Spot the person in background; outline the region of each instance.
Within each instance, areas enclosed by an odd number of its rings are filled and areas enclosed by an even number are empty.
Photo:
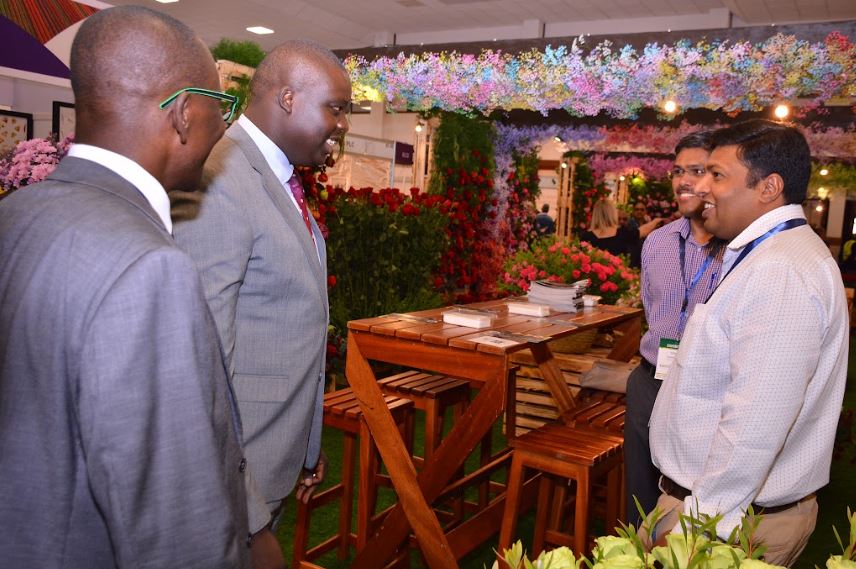
[[[257,69],[250,86],[251,95],[245,114],[230,128],[205,165],[202,193],[175,195],[176,240],[194,259],[224,347],[243,420],[245,443],[254,478],[266,504],[260,509],[253,508],[250,528],[266,538],[258,543],[262,557],[275,557],[279,547],[272,533],[263,527],[274,529],[285,498],[297,487],[296,498],[306,501],[324,478],[326,461],[321,449],[321,437],[328,314],[325,240],[307,207],[296,166],[322,166],[347,133],[351,90],[348,73],[333,52],[313,42],[294,40],[273,48]]]
[[[640,264],[639,253],[641,249],[640,238],[640,231],[619,224],[617,208],[612,200],[608,198],[600,198],[593,206],[590,230],[580,233],[580,240],[588,242],[596,248],[603,249],[614,255],[625,255],[629,257],[631,266],[638,268]],[[643,226],[646,232],[650,232],[661,220],[657,219]]]
[[[648,427],[653,406],[674,352],[674,344],[680,341],[687,318],[698,303],[704,302],[713,291],[720,273],[724,248],[704,227],[703,202],[694,194],[695,186],[705,174],[705,165],[712,145],[710,133],[701,131],[687,135],[678,143],[670,178],[681,218],[652,232],[642,247],[641,293],[648,329],[640,344],[641,363],[629,376],[627,388],[627,409],[624,432],[625,478],[629,522],[638,527],[641,521],[633,499],[637,499],[644,514],[653,509],[659,496],[659,471],[653,466],[648,441]]]
[[[236,99],[219,91],[219,78],[209,50],[187,26],[162,13],[129,5],[100,11],[83,21],[72,45],[70,68],[76,111],[76,142],[48,179],[9,196],[0,203],[0,519],[0,558],[4,567],[73,568],[153,567],[184,569],[239,568],[249,566],[247,514],[240,423],[214,326],[192,260],[173,243],[167,191],[196,187],[206,158],[226,127]]]
[[[534,222],[534,229],[537,235],[541,236],[548,235],[555,233],[555,222],[549,214],[549,204],[546,203],[541,206],[541,212],[536,215]]]
[[[642,230],[641,227],[652,220],[648,214],[647,208],[644,202],[640,200],[634,203],[632,209],[632,216],[630,217],[629,224],[631,228]]]
[[[649,535],[654,542],[662,542],[666,533],[680,530],[678,513],[721,515],[716,534],[726,540],[750,507],[762,516],[752,539],[767,546],[764,558],[768,564],[793,565],[813,531],[817,514],[815,491],[828,483],[833,446],[847,375],[849,332],[846,300],[840,272],[825,243],[808,227],[801,205],[805,198],[811,169],[809,146],[800,131],[789,125],[757,119],[715,131],[704,177],[695,187],[704,204],[703,216],[706,230],[727,243],[718,286],[705,304],[697,304],[686,326],[677,354],[660,390],[651,416],[650,441],[653,461],[662,474],[658,507],[664,515]]]

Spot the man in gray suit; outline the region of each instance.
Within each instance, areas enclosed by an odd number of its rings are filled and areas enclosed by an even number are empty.
[[[307,500],[324,476],[325,460],[320,448],[328,312],[325,241],[315,221],[308,212],[295,166],[323,164],[347,131],[351,88],[346,70],[332,52],[312,42],[290,41],[274,49],[259,66],[251,84],[251,99],[244,115],[231,127],[206,162],[201,193],[174,197],[175,240],[194,258],[224,346],[243,421],[245,443],[254,476],[275,520],[282,502],[300,480],[296,497]]]
[[[76,144],[46,181],[16,192],[0,203],[0,528],[0,565],[12,568],[105,568],[139,566],[186,568],[244,567],[248,565],[246,501],[238,418],[214,327],[191,259],[173,243],[166,190],[196,186],[204,160],[225,129],[217,74],[211,55],[190,29],[176,20],[144,8],[122,7],[102,11],[83,22],[72,47],[71,71],[77,116]]]

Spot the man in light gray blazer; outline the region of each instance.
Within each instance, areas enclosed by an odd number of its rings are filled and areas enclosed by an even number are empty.
[[[196,186],[204,160],[225,129],[216,70],[209,52],[188,27],[169,17],[144,8],[122,7],[102,11],[83,22],[71,50],[71,73],[77,113],[76,143],[47,181],[17,191],[0,202],[0,528],[0,566],[12,568],[104,568],[145,566],[177,569],[249,566],[247,515],[238,417],[213,323],[192,260],[173,243],[166,190]]]
[[[225,350],[242,417],[245,443],[253,474],[274,517],[300,477],[297,498],[306,500],[323,477],[325,461],[320,447],[328,310],[324,237],[306,208],[295,166],[323,164],[348,129],[347,114],[351,96],[350,80],[335,54],[312,42],[290,41],[274,49],[259,66],[251,84],[251,98],[245,113],[228,131],[206,162],[201,193],[172,196],[176,240],[195,260]]]

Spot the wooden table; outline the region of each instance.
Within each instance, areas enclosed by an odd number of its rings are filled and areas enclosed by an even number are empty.
[[[445,535],[431,505],[442,493],[451,479],[507,406],[510,354],[530,348],[561,413],[574,407],[574,399],[545,340],[556,339],[593,328],[608,326],[617,332],[618,340],[608,357],[626,361],[638,352],[641,328],[641,309],[603,306],[542,318],[507,313],[507,301],[500,300],[466,306],[497,313],[490,328],[474,329],[442,323],[442,313],[450,309],[439,309],[349,321],[346,374],[395,487],[399,501],[351,566],[359,568],[383,567],[401,545],[412,529],[429,566],[433,568],[455,568],[457,559],[498,530],[501,520],[502,502],[492,516],[475,516]],[[387,407],[368,360],[374,360],[426,370],[466,379],[480,388],[479,393],[418,475]],[[502,347],[472,341],[491,334],[499,334],[518,343]]]

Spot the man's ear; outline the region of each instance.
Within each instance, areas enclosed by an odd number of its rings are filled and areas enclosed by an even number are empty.
[[[280,89],[278,95],[277,102],[280,107],[288,113],[290,114],[293,108],[293,104],[294,90],[289,86],[285,86]]]
[[[776,173],[772,173],[760,181],[760,191],[759,196],[762,203],[768,204],[773,202],[783,196],[784,186],[784,181],[780,174]]]
[[[189,110],[189,93],[184,92],[169,106],[171,123],[173,128],[179,136],[181,144],[186,144],[188,139],[190,127]]]

